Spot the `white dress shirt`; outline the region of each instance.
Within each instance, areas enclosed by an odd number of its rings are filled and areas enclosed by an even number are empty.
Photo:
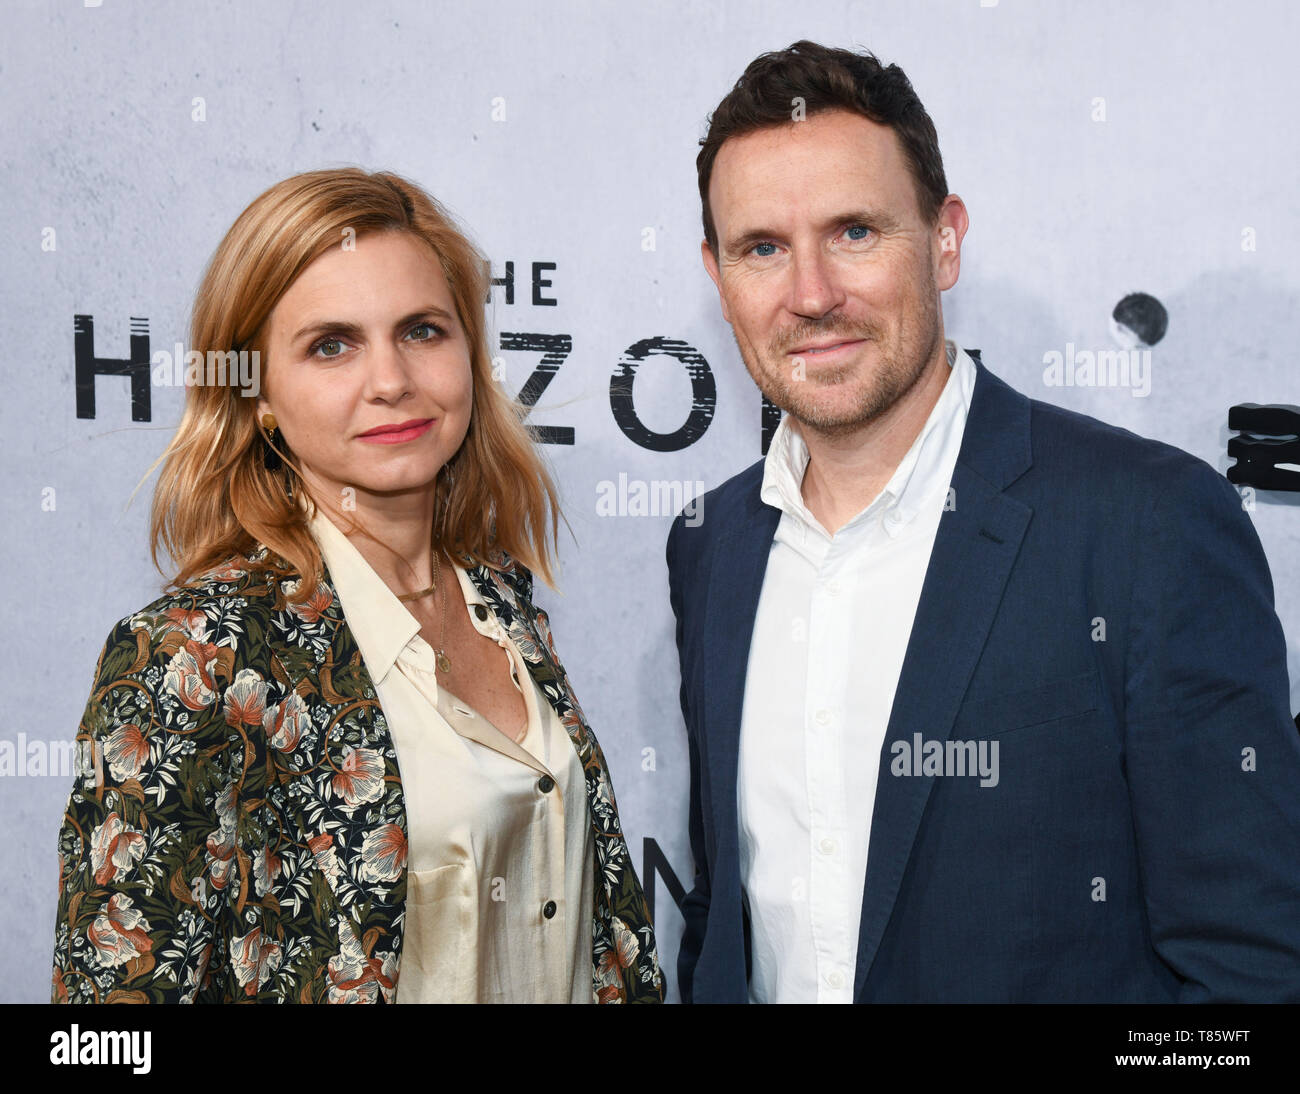
[[[376,691],[396,750],[407,815],[407,896],[396,1002],[593,1002],[592,930],[594,841],[583,772],[564,726],[533,680],[521,654],[463,568],[454,566],[473,626],[499,643],[525,700],[528,718],[525,736],[517,745],[469,706],[437,685],[433,648],[419,635],[420,625],[349,540],[319,511],[309,522]],[[394,881],[392,864],[380,861],[374,868]]]
[[[919,598],[962,439],[977,370],[971,358],[948,341],[947,354],[952,371],[921,432],[876,500],[831,536],[805,506],[800,489],[810,455],[795,423],[785,416],[769,445],[761,490],[762,501],[781,510],[761,590],[749,656],[741,726],[738,783],[741,876],[751,917],[752,969],[749,998],[755,1002],[851,1002],[867,858],[880,755]]]

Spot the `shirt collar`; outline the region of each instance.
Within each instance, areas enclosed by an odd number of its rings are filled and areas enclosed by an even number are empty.
[[[891,538],[913,519],[939,486],[947,490],[960,445],[977,373],[972,358],[950,340],[945,341],[946,356],[952,372],[922,429],[879,496],[844,528],[854,525],[866,515],[884,510],[893,510],[892,518],[884,523]],[[826,533],[802,500],[802,481],[810,458],[806,444],[791,416],[784,415],[772,439],[765,461],[760,497],[763,502],[777,508],[803,524]]]
[[[419,635],[420,623],[407,609],[346,536],[320,509],[316,508],[308,520],[308,526],[321,551],[322,557],[364,662],[376,684],[381,682],[404,652],[415,659],[426,671],[433,673],[433,650]],[[480,633],[496,633],[496,617],[464,567],[453,564],[471,620]],[[479,607],[485,609],[480,618]]]

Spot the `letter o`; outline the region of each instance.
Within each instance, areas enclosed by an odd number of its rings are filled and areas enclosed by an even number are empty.
[[[703,435],[711,423],[716,404],[716,384],[707,361],[697,350],[682,341],[656,336],[636,342],[625,351],[610,379],[609,393],[611,409],[617,425],[628,438],[643,448],[660,452],[678,451],[691,445]],[[650,354],[661,353],[675,358],[685,365],[692,384],[692,407],[683,425],[673,433],[658,433],[647,428],[636,413],[633,398],[633,384],[638,367]]]

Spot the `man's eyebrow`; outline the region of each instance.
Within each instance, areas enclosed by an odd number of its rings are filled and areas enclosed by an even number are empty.
[[[292,336],[291,343],[296,343],[302,339],[326,334],[349,338],[359,338],[365,330],[360,324],[346,321],[322,319],[310,322]],[[455,322],[455,317],[443,308],[433,305],[416,310],[394,322],[394,330],[423,319],[435,318],[450,324]]]
[[[896,229],[899,221],[893,216],[877,210],[860,208],[835,214],[823,219],[815,226],[821,231],[848,224],[863,224],[877,231],[887,232]],[[783,233],[769,229],[756,228],[746,230],[727,240],[724,248],[728,254],[742,254],[755,244],[766,241],[782,239]]]

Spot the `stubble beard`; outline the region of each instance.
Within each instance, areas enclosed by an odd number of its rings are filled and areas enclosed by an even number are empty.
[[[805,428],[830,438],[851,434],[888,411],[917,384],[936,354],[941,332],[936,291],[932,275],[920,296],[921,310],[904,320],[897,333],[897,344],[891,347],[883,339],[884,331],[876,324],[852,322],[837,314],[815,321],[805,321],[778,336],[761,356],[736,338],[737,346],[749,373],[768,401],[783,410]],[[796,379],[787,349],[804,341],[829,334],[841,335],[846,339],[860,339],[879,350],[878,364],[870,368],[857,361],[834,369],[818,368],[815,378]],[[815,395],[853,382],[861,375],[857,396],[831,404]]]

